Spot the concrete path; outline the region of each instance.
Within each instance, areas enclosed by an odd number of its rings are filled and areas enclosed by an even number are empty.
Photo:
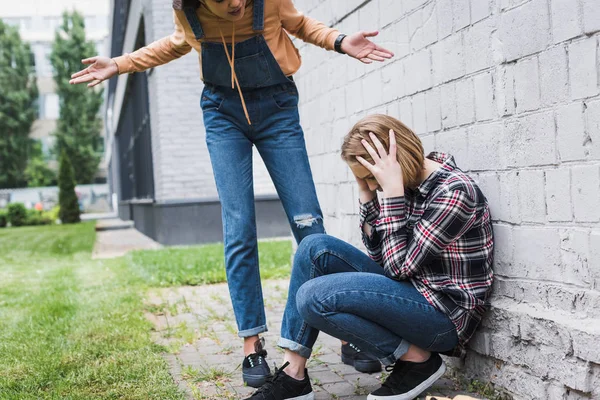
[[[144,235],[135,229],[132,221],[123,221],[117,218],[111,219],[106,219],[98,220],[96,224],[96,230],[97,232],[96,241],[92,255],[93,259],[113,258],[122,256],[132,250],[157,249],[162,246],[150,238]]]
[[[255,389],[243,386],[241,377],[242,343],[237,334],[229,294],[226,284],[196,287],[184,287],[154,290],[147,297],[148,318],[153,322],[155,329],[154,337],[156,342],[165,346],[171,352],[165,355],[175,380],[191,399],[244,399]],[[329,399],[364,400],[369,392],[377,388],[386,372],[371,375],[359,373],[340,361],[340,341],[322,333],[316,344],[313,356],[309,361],[309,373],[317,400]],[[287,294],[288,280],[270,280],[263,283],[268,323],[271,330],[264,335],[268,352],[267,360],[270,365],[282,363],[282,351],[276,346]],[[442,379],[419,399],[425,399],[426,395],[452,398],[460,394],[469,394],[456,389],[455,383],[449,379]],[[476,399],[482,398],[470,394]]]

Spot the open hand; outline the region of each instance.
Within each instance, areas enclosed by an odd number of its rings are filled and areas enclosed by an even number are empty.
[[[76,73],[71,76],[70,84],[76,84],[89,82],[87,86],[89,87],[93,87],[106,80],[118,74],[118,68],[116,62],[110,58],[97,56],[82,60],[82,63],[90,66]]]
[[[362,31],[345,37],[341,44],[341,48],[343,52],[352,57],[357,59],[366,64],[370,64],[374,61],[384,61],[389,58],[393,57],[393,53],[377,45],[367,38],[377,36],[379,32],[375,31],[371,32],[366,32]]]
[[[377,152],[366,140],[362,140],[363,145],[370,155],[373,160],[374,164],[370,163],[362,157],[358,156],[356,158],[364,167],[372,173],[381,187],[386,198],[404,196],[404,187],[402,169],[397,160],[397,148],[394,131],[390,129],[389,134],[389,153],[374,134],[370,132],[370,137],[377,150]]]

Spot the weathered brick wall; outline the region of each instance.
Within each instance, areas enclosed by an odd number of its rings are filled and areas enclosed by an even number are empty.
[[[491,205],[497,244],[493,308],[468,352],[463,371],[470,376],[497,383],[523,399],[600,399],[600,101],[598,81],[598,42],[600,35],[600,0],[296,0],[297,8],[347,33],[363,30],[381,30],[377,42],[397,53],[391,63],[368,65],[300,43],[304,65],[297,77],[301,96],[301,113],[316,182],[328,232],[358,245],[360,241],[357,225],[357,194],[353,178],[338,156],[342,137],[356,120],[369,113],[383,112],[400,118],[420,135],[427,151],[436,149],[454,154],[459,165],[478,179]]]
[[[205,132],[200,105],[200,94],[204,88],[200,79],[198,55],[195,50],[186,56],[153,70],[149,77],[149,92],[153,147],[155,187],[155,196],[158,201],[173,200],[213,198],[217,196],[209,155],[205,140]],[[171,2],[162,0],[142,0],[147,43],[171,34],[173,30],[173,20]],[[254,156],[255,162],[255,195],[274,194],[275,190],[259,155],[255,150]]]

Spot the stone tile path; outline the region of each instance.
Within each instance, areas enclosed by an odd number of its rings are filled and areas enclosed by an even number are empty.
[[[106,219],[98,220],[96,224],[97,235],[92,257],[94,259],[112,258],[122,256],[131,250],[152,249],[159,249],[161,245],[138,231],[133,226],[132,221],[123,221],[117,218]]]
[[[244,399],[254,390],[243,386],[241,378],[242,342],[237,336],[233,313],[226,284],[196,287],[184,287],[154,290],[149,293],[147,299],[147,316],[155,326],[154,338],[156,342],[165,346],[169,352],[165,357],[169,363],[174,378],[190,399]],[[309,361],[309,372],[317,400],[331,399],[364,400],[367,394],[379,386],[386,372],[371,375],[359,373],[352,368],[341,363],[340,356],[340,341],[322,333],[317,342],[313,356]],[[264,281],[263,288],[270,331],[264,335],[268,352],[267,362],[281,365],[283,351],[276,347],[288,286],[288,280]],[[427,395],[453,398],[460,394],[469,394],[457,390],[453,381],[443,378],[419,399],[424,399]],[[482,398],[470,394],[476,399]]]

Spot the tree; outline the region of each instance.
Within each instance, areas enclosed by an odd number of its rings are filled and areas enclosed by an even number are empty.
[[[80,211],[77,196],[75,190],[75,180],[73,167],[66,152],[63,152],[60,157],[59,164],[58,184],[59,186],[59,205],[60,209],[59,213],[59,217],[64,224],[80,222]]]
[[[28,163],[25,171],[28,187],[35,187],[50,186],[56,184],[56,173],[48,166],[47,162],[44,158],[40,142],[36,141],[32,141],[32,143]]]
[[[64,12],[62,25],[57,31],[50,58],[54,71],[54,76],[60,101],[60,111],[56,134],[56,153],[61,154],[65,151],[75,169],[75,178],[78,184],[92,183],[101,158],[102,140],[100,134],[102,125],[99,116],[99,111],[103,101],[102,90],[92,90],[83,85],[70,85],[69,81],[72,74],[81,69],[81,60],[96,55],[95,43],[86,40],[84,20],[82,15],[75,11],[71,13]]]
[[[16,28],[11,27],[0,20],[0,188],[22,187],[26,185],[26,179],[25,170],[27,166],[31,142],[29,138],[30,129],[37,116],[37,107],[38,91],[35,76],[35,61],[29,45],[22,41]]]

